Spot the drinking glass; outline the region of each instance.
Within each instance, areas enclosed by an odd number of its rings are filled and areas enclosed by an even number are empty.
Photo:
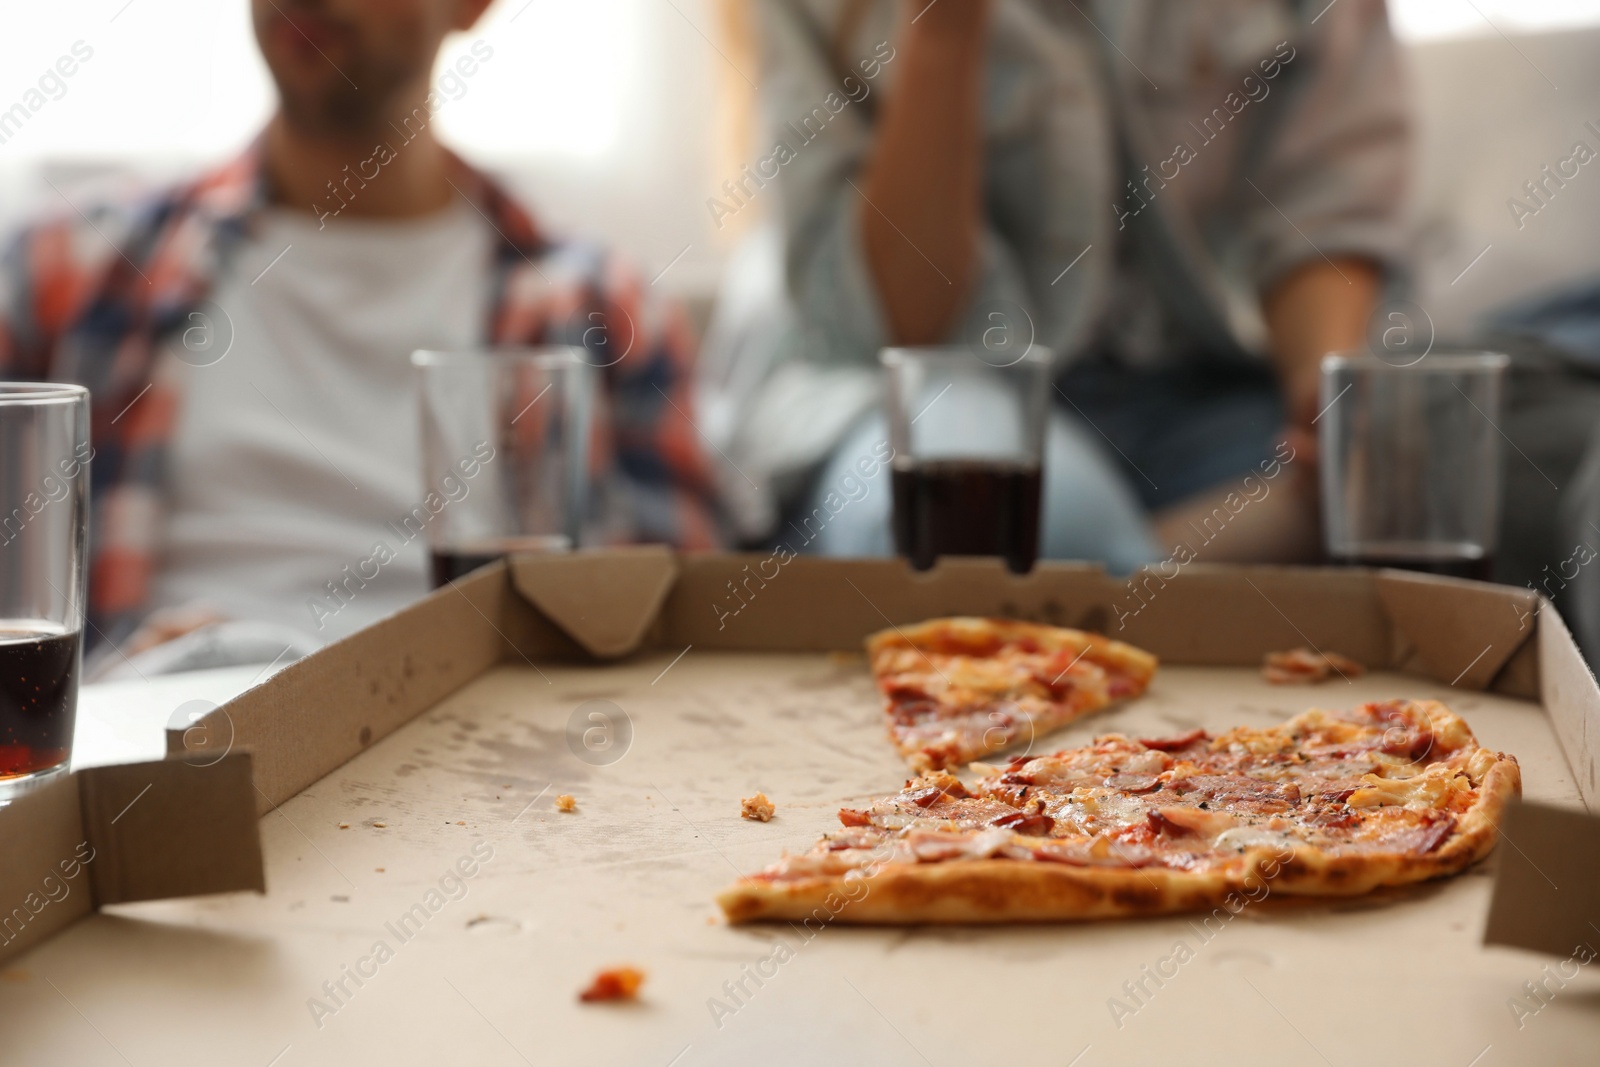
[[[1051,353],[1034,345],[1005,366],[980,358],[966,348],[888,348],[879,357],[884,368],[892,459],[893,523],[896,548],[918,570],[930,569],[940,555],[1001,556],[1013,572],[1026,573],[1035,563],[1039,547],[1044,433],[1049,407]]]
[[[83,643],[89,468],[89,394],[85,388],[70,385],[5,383],[0,384],[0,806],[67,769],[72,746]]]
[[[1322,362],[1320,434],[1322,500],[1328,553],[1338,561],[1369,566],[1390,566],[1482,580],[1489,578],[1495,554],[1501,493],[1501,383],[1509,361],[1503,353],[1431,353],[1413,364],[1400,367],[1363,352],[1328,355]]]
[[[432,584],[437,588],[512,552],[566,552],[580,544],[587,503],[587,467],[593,392],[592,368],[577,347],[548,347],[457,352],[417,351],[411,359],[419,374],[424,485],[429,496],[442,504],[428,523]]]

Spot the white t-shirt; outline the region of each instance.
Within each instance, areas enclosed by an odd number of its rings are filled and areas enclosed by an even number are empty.
[[[283,623],[331,641],[390,613],[426,591],[426,538],[403,541],[388,524],[413,510],[423,497],[416,390],[409,354],[417,348],[460,349],[484,343],[492,234],[471,206],[459,200],[441,212],[414,221],[330,220],[325,230],[308,214],[268,209],[212,294],[211,316],[219,345],[231,331],[232,345],[218,362],[199,367],[216,353],[167,357],[183,398],[168,463],[171,504],[162,564],[155,583],[155,607],[204,602],[230,618]],[[371,580],[347,581],[348,574],[371,574],[375,544],[381,540],[395,553]]]

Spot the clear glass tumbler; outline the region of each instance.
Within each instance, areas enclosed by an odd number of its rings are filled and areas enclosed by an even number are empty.
[[[940,555],[998,556],[1016,573],[1026,573],[1035,563],[1039,549],[1044,435],[1049,406],[1051,359],[1048,350],[1035,346],[1003,365],[983,359],[966,348],[888,348],[879,356],[886,375],[886,403],[892,449],[893,521],[896,550],[918,570],[930,569]]]
[[[1330,355],[1322,360],[1320,434],[1322,499],[1327,550],[1336,561],[1358,565],[1396,567],[1480,580],[1489,578],[1496,548],[1501,491],[1501,386],[1509,357],[1495,353],[1431,353],[1411,365],[1397,366],[1364,352]]]
[[[441,503],[426,526],[430,538],[432,583],[436,588],[511,553],[567,551],[579,545],[588,505],[588,452],[594,384],[592,368],[577,348],[552,347],[460,352],[417,351],[411,358],[419,374],[425,500]]]
[[[0,383],[0,805],[68,769],[75,723],[84,629],[90,448],[88,390],[74,385]]]

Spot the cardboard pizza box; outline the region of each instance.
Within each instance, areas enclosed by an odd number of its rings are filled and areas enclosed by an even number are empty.
[[[0,866],[0,898],[8,907],[0,919],[0,962],[16,957],[103,905],[239,891],[264,892],[265,885],[249,753],[237,750],[209,756],[87,768],[57,777],[0,809],[0,843],[6,859]]]
[[[1600,692],[1554,607],[1525,591],[1397,572],[1191,566],[1118,579],[1086,566],[1047,564],[1020,578],[990,560],[949,560],[921,575],[897,561],[833,561],[783,555],[686,555],[643,549],[518,559],[486,569],[287,669],[196,723],[213,759],[217,737],[251,756],[267,893],[115,905],[85,919],[0,970],[0,1016],[24,1018],[7,1042],[24,1063],[75,1048],[109,1061],[196,1062],[817,1063],[1148,1063],[1181,1051],[1186,1063],[1357,1062],[1379,1047],[1396,1059],[1450,1063],[1575,1062],[1600,1044],[1600,980],[1588,965],[1599,945],[1594,808],[1600,801]],[[1135,921],[1000,928],[865,929],[832,922],[727,927],[712,901],[717,890],[835,827],[838,807],[898,788],[907,771],[884,738],[878,702],[859,646],[868,632],[949,613],[1006,616],[1095,629],[1157,652],[1163,663],[1146,697],[1035,740],[1042,751],[1118,730],[1141,735],[1278,722],[1310,706],[1338,707],[1386,697],[1443,698],[1486,744],[1520,758],[1526,791],[1493,858],[1456,878],[1348,900],[1263,899],[1230,911]],[[1312,688],[1267,686],[1257,670],[1265,652],[1302,646],[1344,653],[1371,668],[1365,676]],[[602,966],[632,964],[649,975],[636,1005],[581,1005],[576,994]],[[771,823],[740,820],[739,800],[761,790],[778,805]],[[170,738],[174,762],[195,758],[193,731]]]

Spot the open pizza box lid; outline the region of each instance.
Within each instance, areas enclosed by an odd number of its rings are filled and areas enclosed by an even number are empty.
[[[844,800],[895,790],[905,772],[883,739],[860,642],[876,630],[949,614],[1010,617],[1096,630],[1157,653],[1170,702],[1153,712],[1133,706],[1076,724],[1062,746],[1125,728],[1119,717],[1175,721],[1184,700],[1285,717],[1295,709],[1360,702],[1330,689],[1267,690],[1256,671],[1265,652],[1304,646],[1348,654],[1375,671],[1360,700],[1402,684],[1447,700],[1476,728],[1488,719],[1541,738],[1549,757],[1523,771],[1529,801],[1511,809],[1504,841],[1481,871],[1496,871],[1493,893],[1447,894],[1463,936],[1567,957],[1600,940],[1600,790],[1600,691],[1554,606],[1526,591],[1399,572],[1190,565],[1171,578],[1150,570],[1122,580],[1092,567],[1049,563],[1016,577],[991,560],[948,560],[920,575],[896,560],[843,561],[781,555],[684,555],[649,548],[521,557],[483,570],[291,666],[169,739],[169,762],[150,768],[103,768],[0,812],[0,835],[13,859],[0,872],[0,887],[18,900],[82,840],[96,848],[94,893],[79,893],[0,952],[3,961],[104,903],[262,886],[256,826],[240,808],[268,817],[267,914],[238,903],[239,921],[303,954],[313,936],[283,912],[285,898],[319,931],[347,914],[354,891],[318,896],[330,866],[351,886],[421,885],[447,847],[452,857],[478,832],[503,842],[496,864],[525,866],[472,884],[471,893],[533,893],[545,910],[599,908],[620,930],[637,910],[686,959],[719,959],[734,971],[757,955],[749,931],[722,927],[709,897],[735,874],[808,847]],[[508,983],[556,981],[528,958],[481,952],[471,933],[495,922],[460,905],[465,926],[435,949],[442,966],[485,967]],[[586,912],[546,931],[581,968],[628,957],[610,923]],[[667,906],[618,853],[676,836],[691,839],[659,862],[706,885]],[[1052,929],[1087,962],[1166,933],[1154,921]],[[598,1044],[597,1060],[627,1061],[645,1047],[580,1016],[550,1021]],[[772,824],[739,823],[736,796],[791,774]],[[610,774],[637,809],[628,825],[589,805]],[[1055,943],[1037,931],[1007,942],[992,977],[1001,985],[1033,946]],[[1359,917],[1360,937],[1398,937],[1394,907],[1375,902]],[[1318,936],[1315,915],[1277,937],[1315,954],[1349,951]],[[830,952],[849,944],[904,944],[905,931],[830,935]],[[579,749],[595,728],[622,749],[614,765]],[[1545,1034],[1600,1038],[1600,1017],[1545,1028]],[[439,764],[473,786],[441,808]],[[957,951],[972,935],[926,932],[928,951]],[[579,792],[579,816],[548,815],[555,791]],[[694,1022],[731,1028],[706,995],[697,996]],[[164,922],[191,923],[195,904],[162,905]],[[102,861],[117,854],[118,885],[101,890]],[[332,948],[305,973],[339,973]],[[1088,986],[1094,1014],[1105,1019],[1107,993]],[[602,709],[625,707],[620,741]],[[546,899],[544,877],[560,879],[568,895]],[[342,1004],[323,998],[318,1033]],[[474,821],[476,799],[506,816]],[[150,781],[149,793],[120,818],[113,818]],[[541,921],[531,912],[513,923],[525,931]],[[558,985],[563,1013],[576,990]],[[880,953],[861,967],[893,968]],[[312,1006],[298,987],[285,1001]],[[637,1025],[673,1029],[671,1018]]]

